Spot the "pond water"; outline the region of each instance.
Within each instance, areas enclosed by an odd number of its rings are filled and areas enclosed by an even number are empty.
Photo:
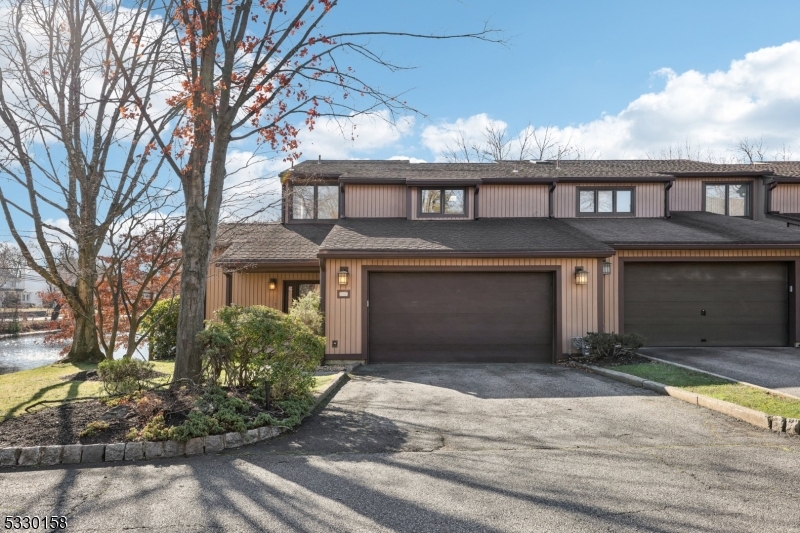
[[[32,335],[30,336],[22,336],[15,339],[0,339],[0,375],[39,367],[55,363],[61,356],[61,351],[65,344],[44,344],[44,335]],[[145,342],[144,345],[134,357],[145,359],[147,347]],[[121,357],[125,350],[121,350],[115,357]]]

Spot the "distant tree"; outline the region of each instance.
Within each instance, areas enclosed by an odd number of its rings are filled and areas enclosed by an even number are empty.
[[[163,69],[148,53],[155,41],[130,30],[150,14],[129,7],[121,0],[100,0],[104,23],[114,37],[107,40],[86,0],[7,0],[0,25],[0,167],[0,205],[8,227],[28,266],[59,291],[72,311],[72,341],[67,357],[70,361],[96,361],[103,358],[95,328],[95,290],[98,274],[98,256],[112,225],[138,202],[160,174],[162,155],[153,150],[153,133],[136,109],[137,103],[150,106],[152,90]],[[67,255],[75,259],[67,270],[59,259]],[[121,67],[136,74],[122,83]],[[118,57],[111,56],[111,42],[120,53]],[[52,223],[52,218],[63,218],[64,224]],[[33,232],[32,243],[23,232]]]

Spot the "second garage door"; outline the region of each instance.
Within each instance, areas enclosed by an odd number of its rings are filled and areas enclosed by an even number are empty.
[[[424,272],[371,272],[369,276],[368,340],[369,362],[552,362],[554,351],[554,294],[552,273]]]
[[[647,337],[647,346],[783,346],[788,344],[789,328],[788,289],[788,264],[768,262],[660,262],[646,263],[630,262],[624,266],[624,331],[628,333],[637,332]]]

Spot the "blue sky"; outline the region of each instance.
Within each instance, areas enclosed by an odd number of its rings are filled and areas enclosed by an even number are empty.
[[[372,45],[400,63],[417,67],[413,71],[390,74],[354,63],[361,73],[367,72],[384,87],[397,91],[408,90],[408,102],[425,113],[394,142],[346,143],[335,150],[328,139],[313,138],[304,145],[306,157],[386,157],[402,155],[428,160],[437,159],[436,143],[426,142],[420,137],[426,127],[448,125],[480,114],[507,124],[509,132],[517,133],[531,121],[535,126],[580,127],[607,116],[616,116],[643,95],[663,92],[671,75],[680,78],[692,70],[702,76],[730,70],[732,61],[744,60],[747,54],[787,44],[800,38],[800,2],[794,1],[594,1],[541,2],[509,0],[482,1],[470,0],[405,0],[401,2],[375,1],[344,1],[328,27],[338,26],[344,20],[348,27],[427,32],[460,32],[481,28],[485,20],[511,39],[508,47],[468,41],[437,42],[402,40],[375,40]],[[742,126],[730,131],[730,138],[717,139],[691,121],[670,120],[666,135],[655,135],[651,142],[615,143],[611,146],[588,140],[599,157],[643,157],[658,147],[684,143],[688,139],[693,145],[723,151],[744,132],[751,137],[763,136],[777,146],[796,138],[798,129],[768,126],[773,107],[756,117],[724,117],[717,126],[726,129],[731,119]],[[785,50],[784,64],[800,58],[796,50]],[[657,130],[659,116],[641,117]],[[691,92],[680,91],[673,98],[693,99]],[[751,81],[761,75],[758,68],[748,70]],[[741,86],[741,79],[728,79],[729,87]],[[787,115],[800,121],[797,106]],[[640,138],[654,135],[650,132],[640,132]],[[763,95],[755,94],[753,100],[763,101]],[[760,68],[775,73],[769,64]],[[703,113],[695,110],[694,115],[702,119]],[[792,65],[800,73],[800,64]]]
[[[395,128],[378,118],[359,118],[356,142],[343,137],[335,124],[320,122],[314,132],[300,134],[304,158],[379,158],[404,157],[427,161],[442,160],[441,152],[459,133],[477,141],[488,124],[504,126],[514,138],[530,123],[537,129],[550,125],[557,138],[596,158],[633,158],[658,157],[663,149],[691,143],[697,157],[736,158],[735,146],[742,137],[763,138],[770,158],[784,145],[795,160],[800,154],[800,1],[773,0],[616,1],[426,0],[342,0],[326,24],[326,31],[380,30],[425,33],[459,33],[480,30],[485,23],[502,31],[508,46],[468,40],[438,41],[374,38],[369,46],[397,63],[416,68],[394,74],[352,58],[357,73],[391,93],[406,92],[405,98],[424,115],[410,115]],[[230,185],[250,183],[241,194],[261,196],[278,188],[275,175],[287,165],[278,159],[261,161],[235,174],[236,169],[249,160],[254,146],[241,142],[233,147],[229,159]],[[6,223],[0,219],[0,240],[9,238]],[[267,184],[251,181],[267,177]]]

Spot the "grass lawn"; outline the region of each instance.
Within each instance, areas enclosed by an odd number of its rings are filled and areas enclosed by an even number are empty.
[[[315,384],[314,388],[312,392],[318,392],[322,390],[326,386],[337,377],[337,374],[333,374],[326,376],[315,376]]]
[[[65,377],[83,370],[95,369],[97,365],[85,364],[78,365],[68,364],[55,364],[34,369],[0,375],[0,421],[26,413],[25,407],[43,400],[61,400],[97,396],[105,394],[100,381],[85,381],[81,382],[65,381]],[[170,380],[174,369],[174,362],[155,362],[155,370],[168,375],[153,380],[157,383],[165,383]],[[58,404],[50,403],[36,408],[50,407]]]
[[[641,378],[684,389],[693,392],[764,412],[770,415],[775,415],[791,418],[800,418],[800,401],[794,400],[771,394],[767,392],[756,388],[700,373],[661,363],[653,362],[609,367],[613,370],[637,376]]]

